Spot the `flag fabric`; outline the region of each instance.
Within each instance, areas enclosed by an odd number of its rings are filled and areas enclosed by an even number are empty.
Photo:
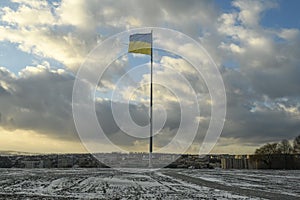
[[[128,52],[131,53],[135,53],[151,55],[152,41],[152,33],[147,33],[145,34],[136,34],[130,35],[129,41],[129,45]]]

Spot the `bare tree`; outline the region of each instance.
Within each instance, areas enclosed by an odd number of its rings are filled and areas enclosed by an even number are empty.
[[[300,135],[298,136],[294,139],[293,145],[293,149],[294,153],[299,154],[300,154]]]
[[[271,143],[273,144],[268,143],[261,147],[255,150],[255,156],[257,160],[262,160],[260,161],[264,162],[270,169],[272,165],[272,155],[277,154],[279,153],[278,148],[278,143]]]
[[[269,143],[267,144],[266,144],[263,146],[257,149],[256,148],[255,154],[258,155],[276,154],[280,152],[278,150],[277,146],[278,148],[278,143]]]
[[[278,152],[282,154],[291,154],[293,152],[293,148],[290,143],[287,139],[285,139],[281,141],[278,145]]]

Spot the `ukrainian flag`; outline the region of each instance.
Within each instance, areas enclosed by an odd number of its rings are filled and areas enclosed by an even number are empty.
[[[130,35],[129,42],[129,47],[128,52],[131,53],[137,53],[151,55],[152,47],[152,33],[147,33],[145,34],[136,34]]]

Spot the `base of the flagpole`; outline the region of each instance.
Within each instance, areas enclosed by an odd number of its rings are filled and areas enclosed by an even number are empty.
[[[149,166],[147,167],[152,168],[153,168],[152,161],[152,153],[149,153]]]

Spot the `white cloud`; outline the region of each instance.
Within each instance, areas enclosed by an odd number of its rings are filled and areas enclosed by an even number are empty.
[[[296,40],[294,39],[299,39],[300,31],[297,29],[282,29],[282,31],[278,33],[279,37],[280,37],[286,40],[291,41]]]
[[[88,6],[90,4],[91,5],[95,4],[95,1],[90,1],[89,4],[84,0],[64,0],[58,8],[57,11],[58,16],[59,16],[61,21],[59,22],[62,24],[72,25],[76,27],[83,28],[89,28],[89,26],[94,26],[95,22],[93,17],[92,15],[93,13],[88,10]]]
[[[47,1],[33,0],[11,0],[11,2],[17,3],[19,4],[28,6],[32,8],[43,8],[48,6],[48,2]]]
[[[19,48],[25,52],[30,53],[44,57],[52,58],[59,61],[67,66],[72,69],[78,68],[82,61],[86,53],[84,46],[84,42],[80,40],[75,36],[71,33],[63,34],[53,34],[52,30],[47,28],[39,28],[23,29],[23,28],[19,30],[6,28],[7,27],[0,27],[0,31],[3,33],[0,37],[0,40],[7,40],[13,43],[19,44]]]
[[[233,43],[228,44],[222,43],[221,44],[219,47],[223,49],[231,51],[233,53],[240,54],[245,52],[245,49],[241,47],[240,46]]]
[[[161,59],[160,63],[165,66],[167,66],[172,67],[172,68],[180,73],[188,74],[192,74],[196,73],[196,71],[188,62],[183,59],[179,58],[175,58],[167,56],[163,56]]]
[[[232,5],[240,9],[240,11],[238,15],[238,19],[245,25],[249,27],[252,27],[259,26],[260,18],[262,16],[260,16],[263,11],[266,11],[266,9],[273,8],[276,6],[276,3],[269,1],[255,0],[257,1],[245,0],[237,0],[233,1]]]
[[[6,22],[10,25],[14,25],[24,27],[40,25],[52,25],[56,23],[56,20],[54,16],[53,16],[49,7],[40,7],[38,6],[33,8],[25,5],[21,5],[16,11],[13,10],[8,7],[3,8],[2,11],[5,15],[2,15],[2,21]]]

